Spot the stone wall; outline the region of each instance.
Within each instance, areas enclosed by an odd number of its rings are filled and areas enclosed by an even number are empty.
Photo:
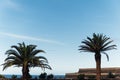
[[[114,67],[116,68],[101,68],[101,73],[108,73],[110,72],[115,73],[120,73],[120,68]],[[96,69],[94,68],[83,68],[79,69],[78,73],[96,73]]]
[[[75,73],[66,73],[65,78],[77,79],[77,76],[81,74],[84,74],[87,78],[87,76],[92,75],[96,76],[96,69],[94,68],[81,68],[83,69],[79,69],[79,71]],[[102,68],[101,71],[101,77],[103,78],[107,76],[109,72],[110,72],[115,75],[119,75],[120,77],[120,68],[118,67],[114,67],[116,68]],[[119,78],[119,80],[120,80],[120,79]]]

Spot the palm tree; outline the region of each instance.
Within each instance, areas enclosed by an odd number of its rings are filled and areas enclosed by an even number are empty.
[[[29,80],[30,76],[29,72],[29,68],[34,67],[40,67],[44,70],[45,68],[50,69],[52,68],[48,65],[48,61],[45,57],[41,56],[39,56],[36,54],[43,52],[44,54],[44,51],[42,50],[36,49],[37,46],[35,45],[25,45],[24,41],[23,43],[18,43],[18,46],[14,45],[10,47],[15,49],[11,49],[7,51],[6,51],[5,55],[6,54],[9,56],[5,59],[5,63],[1,65],[3,65],[3,70],[11,66],[22,67],[22,80]]]
[[[111,38],[106,37],[106,35],[101,34],[97,34],[93,33],[93,37],[92,38],[88,37],[87,38],[86,40],[82,41],[83,45],[78,46],[81,48],[78,50],[86,52],[90,52],[95,53],[96,68],[96,75],[97,73],[96,79],[99,80],[100,80],[101,76],[101,53],[102,53],[106,55],[108,60],[109,60],[109,56],[108,55],[105,51],[112,50],[112,49],[116,49],[116,45],[110,45],[113,41],[109,39]]]

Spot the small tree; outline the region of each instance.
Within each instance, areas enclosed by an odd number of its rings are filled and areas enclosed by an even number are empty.
[[[97,80],[95,78],[97,77],[94,75],[89,75],[88,78],[90,80]]]
[[[115,74],[114,76],[112,72],[109,72],[108,74],[108,78],[114,78],[115,76]]]
[[[53,74],[49,74],[47,77],[47,80],[51,80],[55,77],[54,76]]]
[[[38,80],[37,76],[35,76],[34,80]]]
[[[77,79],[80,80],[84,80],[85,79],[85,75],[83,74],[81,74],[77,76]]]
[[[47,75],[47,73],[41,73],[39,77],[39,79],[43,80],[46,79]]]
[[[5,78],[5,76],[0,74],[0,78]]]
[[[17,77],[17,75],[12,75],[11,77],[12,79],[16,79]]]

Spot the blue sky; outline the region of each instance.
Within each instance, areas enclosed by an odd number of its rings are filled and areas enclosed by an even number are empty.
[[[118,0],[33,0],[0,0],[0,54],[1,61],[0,59],[0,64],[4,63],[4,59],[8,56],[5,55],[5,51],[9,49],[11,45],[17,45],[17,43],[20,43],[24,41],[27,44],[36,44],[38,49],[42,49],[46,51],[46,54],[40,54],[46,57],[49,61],[49,63],[53,69],[54,70],[46,70],[47,73],[59,74],[63,74],[71,72],[77,72],[79,68],[91,68],[95,67],[95,65],[94,54],[88,53],[81,53],[78,51],[78,47],[81,43],[82,40],[86,39],[87,36],[91,36],[94,33],[102,33],[111,38],[117,46],[117,50],[109,51],[108,52],[110,59],[110,61],[108,62],[105,55],[102,55],[102,67],[120,67],[120,64],[118,63],[120,55],[119,56],[120,50],[120,35],[119,37],[120,31],[120,22],[119,24],[120,18],[120,1]],[[0,66],[0,73],[3,74],[21,74],[21,68],[10,67],[4,71],[2,71],[3,66]],[[30,68],[31,74],[38,74],[38,75],[42,72],[40,68]]]

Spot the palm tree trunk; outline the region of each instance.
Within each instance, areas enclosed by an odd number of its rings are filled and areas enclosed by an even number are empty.
[[[28,66],[23,66],[22,71],[22,80],[29,80],[30,75],[29,74],[29,70]]]
[[[96,65],[96,80],[101,80],[101,56],[100,51],[99,53],[95,53],[95,57]]]
[[[22,70],[22,80],[26,80],[27,76],[25,67],[23,67]]]
[[[26,78],[25,74],[25,70],[23,65],[22,70],[22,80],[25,80],[25,76]]]

